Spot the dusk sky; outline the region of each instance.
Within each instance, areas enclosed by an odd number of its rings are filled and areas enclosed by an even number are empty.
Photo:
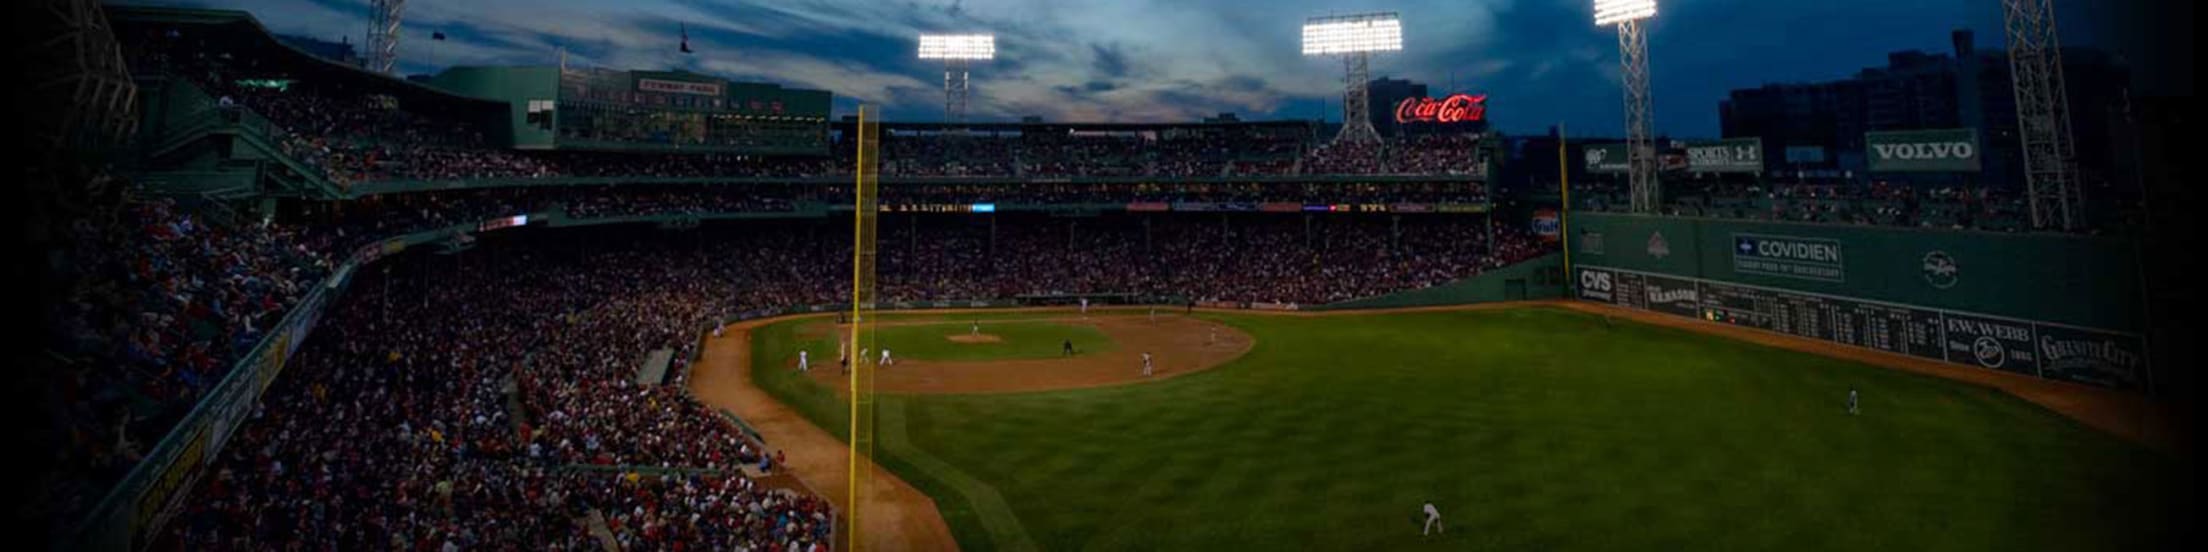
[[[1404,17],[1405,51],[1375,58],[1372,74],[1426,82],[1438,96],[1450,89],[1489,94],[1489,117],[1506,133],[1538,133],[1559,122],[1578,135],[1623,133],[1615,32],[1592,25],[1590,0],[925,0],[412,0],[405,9],[400,65],[408,73],[430,72],[451,65],[549,65],[564,46],[572,64],[628,69],[680,68],[741,80],[760,80],[833,91],[839,116],[861,102],[883,103],[890,120],[935,121],[942,112],[941,65],[914,59],[914,37],[923,32],[991,31],[997,34],[999,59],[974,67],[972,112],[978,120],[1010,120],[1033,114],[1054,121],[1186,122],[1225,111],[1245,119],[1338,117],[1342,72],[1340,61],[1299,56],[1299,27],[1307,16],[1395,10]],[[1666,0],[1650,34],[1656,130],[1684,138],[1718,134],[1717,105],[1729,90],[1768,83],[1832,80],[1884,62],[1887,52],[1912,48],[1946,53],[1951,29],[1974,29],[1980,49],[2003,47],[1998,0]],[[368,24],[368,0],[203,0],[181,4],[247,10],[276,32],[361,43]],[[2102,2],[2060,2],[2064,46],[2094,46],[2136,56],[2144,45],[2130,44],[2106,22]],[[679,27],[687,25],[694,55],[678,54]],[[429,41],[432,31],[448,34],[447,42]]]

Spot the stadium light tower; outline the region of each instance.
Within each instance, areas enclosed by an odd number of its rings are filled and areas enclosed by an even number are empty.
[[[994,36],[990,34],[924,34],[919,37],[918,58],[925,60],[941,60],[944,64],[945,117],[947,122],[958,123],[964,122],[970,93],[968,67],[971,62],[991,60],[995,54]]]
[[[2064,76],[2051,0],[2002,0],[2013,87],[2026,172],[2031,223],[2037,229],[2069,229],[2073,227],[2073,212],[2080,200]]]
[[[365,62],[368,70],[380,73],[391,73],[396,67],[402,17],[405,0],[372,0],[372,19]]]
[[[1380,139],[1370,120],[1369,97],[1369,57],[1372,53],[1402,50],[1402,34],[1400,20],[1395,12],[1374,13],[1309,18],[1302,29],[1302,52],[1308,56],[1342,56],[1346,70],[1343,106],[1343,126],[1334,140],[1376,142]]]
[[[1661,200],[1661,189],[1657,177],[1657,163],[1652,135],[1651,104],[1645,21],[1657,15],[1656,0],[1594,0],[1594,21],[1597,26],[1617,26],[1624,90],[1631,211],[1641,213],[1658,212]]]

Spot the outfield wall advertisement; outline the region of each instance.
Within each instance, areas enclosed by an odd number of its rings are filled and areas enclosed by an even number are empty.
[[[2025,235],[1852,226],[1777,223],[1575,212],[1572,219],[1573,282],[1579,299],[1738,325],[1984,368],[2120,389],[2151,389],[2145,352],[2135,245],[2111,238],[2053,235]]]
[[[1577,265],[1579,299],[1753,328],[1941,361],[2077,383],[2131,390],[2145,389],[2149,384],[2143,340],[2133,334],[1922,307],[1845,298],[1583,265]]]

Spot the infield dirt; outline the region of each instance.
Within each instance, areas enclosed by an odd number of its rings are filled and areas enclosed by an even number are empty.
[[[1039,318],[1021,321],[1091,326],[1118,343],[1115,349],[1103,352],[1083,352],[1059,358],[980,361],[942,361],[902,359],[875,371],[875,385],[878,392],[904,394],[993,393],[1027,392],[1127,384],[1171,378],[1210,369],[1245,354],[1254,347],[1254,337],[1225,324],[1177,315],[1149,318],[1140,315],[1102,314],[1098,315]],[[846,395],[844,375],[839,370],[814,368],[808,372],[812,380]],[[830,331],[831,324],[823,320],[800,328],[799,335],[820,336]],[[1152,353],[1155,372],[1151,377],[1141,376],[1143,352]],[[951,325],[956,323],[924,321],[891,321],[882,325]],[[794,370],[794,362],[780,368]],[[952,341],[966,336],[954,335]]]

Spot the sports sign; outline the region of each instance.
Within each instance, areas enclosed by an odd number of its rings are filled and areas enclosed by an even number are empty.
[[[1865,134],[1868,170],[1876,172],[1977,172],[1981,170],[1981,152],[1975,128],[1960,129],[1869,132]]]
[[[1763,171],[1762,144],[1760,137],[1750,137],[1707,141],[1689,142],[1685,149],[1689,171],[1705,173],[1754,173]]]
[[[1628,171],[1629,161],[1626,144],[1617,144],[1607,144],[1589,145],[1584,147],[1585,157],[1584,169],[1588,172],[1597,173],[1623,173]]]
[[[1397,123],[1451,123],[1484,121],[1486,94],[1476,95],[1458,93],[1439,99],[1414,97],[1405,99],[1396,106],[1395,116]]]

